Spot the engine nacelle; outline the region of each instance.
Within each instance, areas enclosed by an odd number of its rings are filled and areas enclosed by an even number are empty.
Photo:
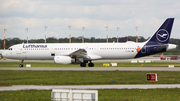
[[[54,58],[54,62],[57,64],[69,64],[75,62],[75,59],[70,58],[72,57],[66,56],[55,56]]]

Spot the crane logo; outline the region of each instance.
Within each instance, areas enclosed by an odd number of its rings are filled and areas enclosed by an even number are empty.
[[[161,42],[166,42],[164,41],[168,40],[169,36],[169,33],[164,29],[160,29],[156,34],[156,36],[157,40]]]

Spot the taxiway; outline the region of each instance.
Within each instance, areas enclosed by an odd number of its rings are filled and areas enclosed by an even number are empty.
[[[21,85],[6,87],[0,87],[0,91],[10,91],[25,90],[45,90],[60,89],[149,89],[164,88],[180,88],[180,84],[156,84],[154,85],[74,85],[70,86],[72,85],[64,86],[45,86],[29,85]]]
[[[22,70],[37,71],[180,71],[180,67],[169,68],[167,67],[22,67],[24,68],[16,67],[0,67],[0,70]]]

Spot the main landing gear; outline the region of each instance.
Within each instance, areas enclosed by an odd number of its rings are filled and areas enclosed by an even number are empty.
[[[94,67],[94,63],[91,62],[87,65],[90,67]]]
[[[23,61],[25,60],[21,60],[21,65],[20,63],[19,67],[23,67]]]
[[[83,63],[80,63],[81,68],[82,67],[86,67],[86,63],[88,62],[81,62]],[[94,62],[93,64],[90,60],[90,63],[88,63],[88,67],[94,67]]]
[[[81,62],[83,63],[80,63],[81,68],[82,67],[86,67],[86,63],[85,62]]]

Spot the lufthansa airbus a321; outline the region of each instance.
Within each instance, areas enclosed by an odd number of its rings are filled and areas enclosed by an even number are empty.
[[[91,60],[106,59],[130,59],[137,58],[150,55],[167,51],[171,49],[175,49],[177,46],[173,44],[169,44],[169,41],[173,24],[174,20],[174,18],[168,18],[160,27],[155,33],[155,34],[151,37],[145,42],[139,43],[131,42],[127,41],[126,43],[41,43],[35,44],[37,43],[23,44],[19,44],[11,46],[8,50],[7,50],[2,53],[3,57],[5,57],[11,59],[17,59],[21,60],[20,68],[21,67],[23,67],[23,61],[26,60],[53,60],[57,64],[75,64],[79,63],[81,67],[86,67],[87,62],[89,67],[94,67],[94,65]]]

